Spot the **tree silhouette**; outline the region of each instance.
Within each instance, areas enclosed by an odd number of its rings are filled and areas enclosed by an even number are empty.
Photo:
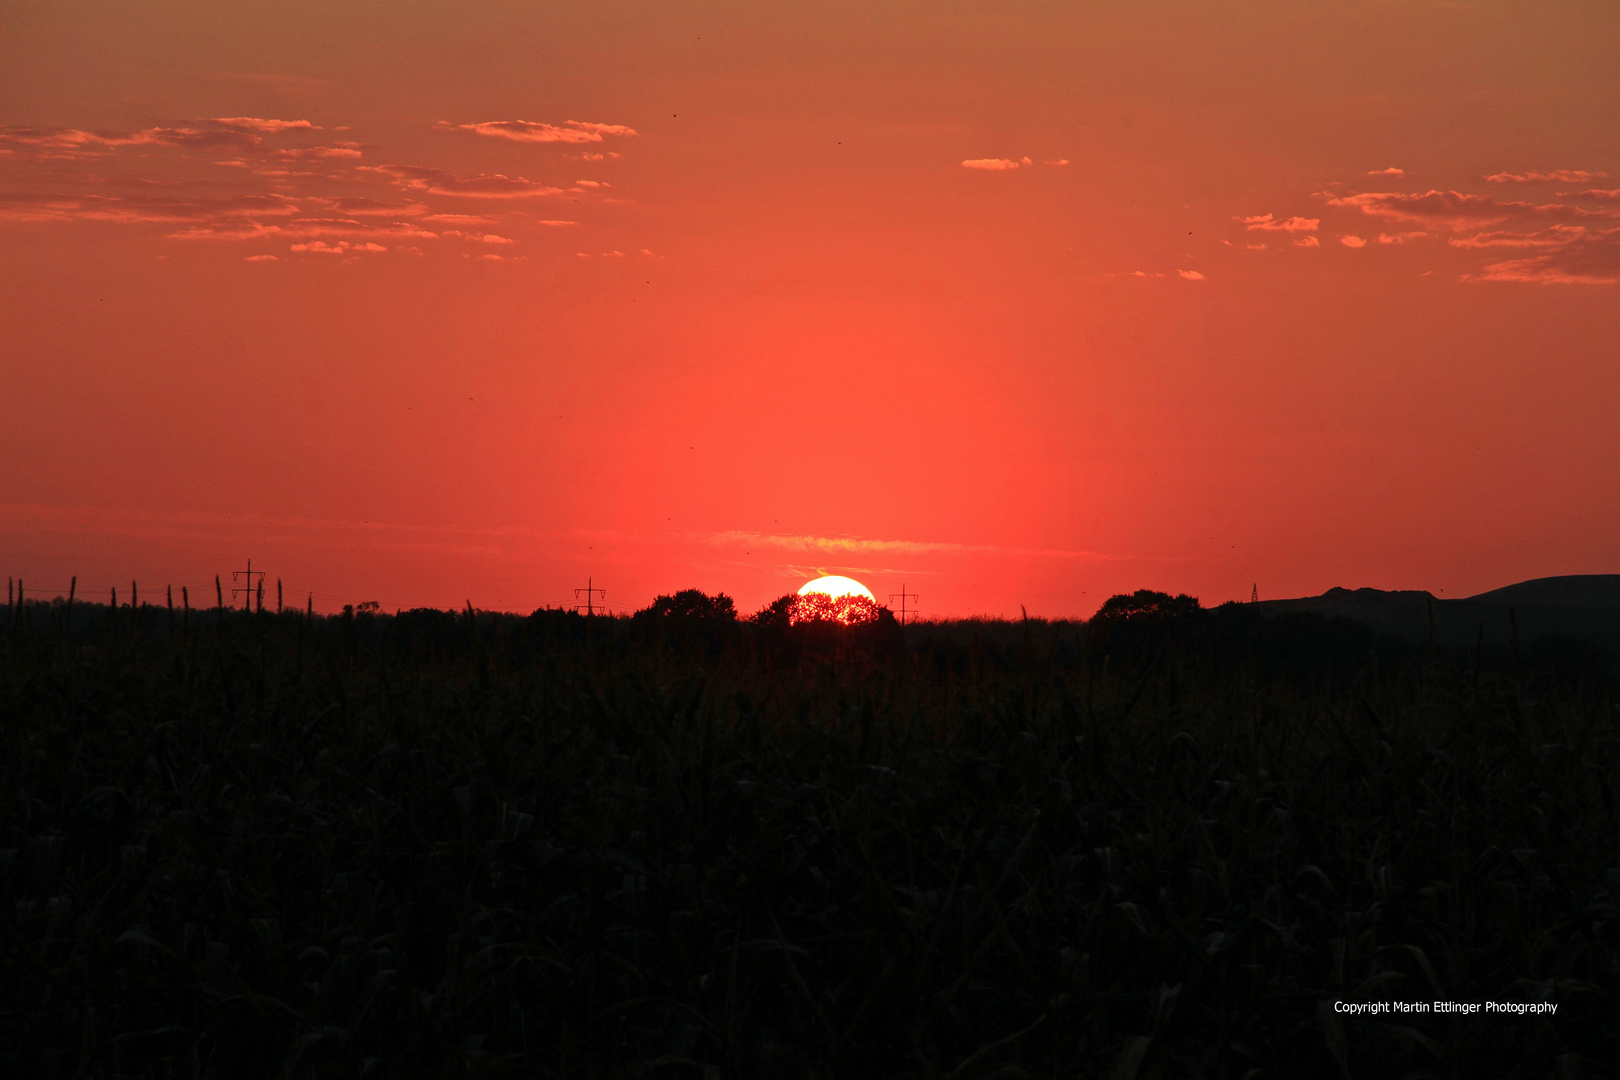
[[[751,619],[757,625],[769,627],[783,627],[807,624],[828,624],[850,626],[870,624],[894,619],[889,611],[865,596],[851,595],[835,597],[820,593],[788,594],[774,600]]]
[[[1111,596],[1093,617],[1093,621],[1106,623],[1123,622],[1164,622],[1201,610],[1197,598],[1186,594],[1172,596],[1166,593],[1147,589],[1140,589],[1133,593]]]
[[[737,617],[734,603],[731,597],[721,593],[710,596],[696,589],[686,589],[671,595],[658,595],[648,607],[635,612],[633,618],[637,620],[677,619],[687,621],[718,622],[734,622]]]

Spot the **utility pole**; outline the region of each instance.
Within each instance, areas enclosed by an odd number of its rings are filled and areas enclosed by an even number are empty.
[[[593,578],[588,577],[588,586],[584,589],[574,588],[576,600],[575,611],[580,606],[577,602],[581,592],[585,593],[586,599],[584,605],[587,615],[594,615],[593,599],[596,594],[605,597],[605,590],[594,589]]]
[[[906,590],[903,582],[901,592],[894,594],[889,594],[888,601],[892,604],[896,597],[899,597],[901,602],[900,609],[900,621],[902,626],[906,624],[907,609],[906,604],[908,599],[914,602],[919,599],[917,594],[909,594]]]
[[[247,569],[243,571],[232,571],[233,585],[232,593],[233,603],[238,593],[242,594],[244,601],[244,610],[251,610],[255,592],[255,577],[260,585],[260,598],[262,610],[262,583],[265,572],[252,570],[250,558],[247,562]],[[243,584],[239,587],[233,584],[240,579]]]

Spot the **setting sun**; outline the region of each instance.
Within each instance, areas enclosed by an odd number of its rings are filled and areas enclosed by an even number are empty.
[[[826,575],[810,581],[799,589],[797,595],[821,594],[836,598],[848,596],[859,596],[876,603],[874,595],[862,584],[848,577],[835,575]]]

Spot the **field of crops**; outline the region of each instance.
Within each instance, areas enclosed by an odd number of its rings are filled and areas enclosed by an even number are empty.
[[[1111,623],[977,622],[851,627],[428,611],[336,616],[30,604],[0,614],[0,1074],[23,1077],[994,1077],[1599,1076],[1620,1058],[1620,858],[1614,802],[1620,767],[1612,667],[1572,647],[1516,656],[1443,655],[1307,616],[1267,619],[1239,606]],[[1413,1014],[1347,1018],[1334,1001],[1556,1002],[1556,1015]]]

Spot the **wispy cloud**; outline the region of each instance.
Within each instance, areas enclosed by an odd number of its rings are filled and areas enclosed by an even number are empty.
[[[367,221],[345,218],[297,218],[278,225],[265,225],[255,222],[240,223],[220,222],[203,223],[170,235],[173,239],[239,241],[274,236],[284,238],[390,238],[435,239],[437,234],[410,223]]]
[[[750,547],[767,547],[786,551],[843,554],[959,555],[992,554],[1098,561],[1111,561],[1122,557],[1092,551],[1042,548],[1013,548],[990,545],[945,542],[820,536],[809,534],[773,534],[739,530],[694,535],[696,539],[718,545],[746,545]]]
[[[285,120],[248,117],[234,117],[187,122],[182,126],[158,126],[133,131],[91,130],[66,127],[31,127],[12,125],[0,126],[0,147],[19,147],[70,154],[102,153],[120,148],[145,146],[246,151],[258,151],[267,135],[276,135],[292,130],[319,130],[308,120]]]
[[[492,225],[498,223],[496,218],[480,215],[449,213],[436,213],[424,216],[421,220],[448,225],[461,226]]]
[[[1609,174],[1599,171],[1561,169],[1548,171],[1534,171],[1521,173],[1503,172],[1486,176],[1486,181],[1493,183],[1520,183],[1543,182],[1582,183],[1604,178]]]
[[[1554,225],[1548,229],[1527,233],[1507,231],[1487,231],[1464,237],[1449,238],[1447,242],[1449,246],[1467,249],[1496,248],[1540,248],[1557,247],[1578,241],[1587,234],[1587,230],[1580,226]]]
[[[1555,226],[1542,232],[1525,234],[1497,233],[1451,241],[1454,246],[1479,248],[1494,247],[1537,250],[1541,253],[1487,265],[1478,273],[1463,275],[1462,280],[1472,282],[1510,282],[1555,285],[1612,285],[1620,282],[1620,227],[1592,231],[1581,227]]]
[[[1343,235],[1339,238],[1339,242],[1344,246],[1357,249],[1365,247],[1367,242],[1364,238],[1354,235]]]
[[[1397,167],[1390,167],[1380,170],[1370,170],[1365,174],[1369,176],[1386,176],[1397,177],[1405,175],[1405,171]]]
[[[981,159],[969,159],[961,161],[961,166],[968,169],[986,171],[1004,171],[1017,169],[1024,165],[1032,164],[1031,160],[1027,158],[1020,160],[1001,158],[985,158]]]
[[[190,200],[182,200],[147,197],[80,196],[33,193],[0,194],[0,219],[33,222],[56,221],[96,221],[118,223],[172,223],[247,216],[288,216],[299,213],[299,206],[288,198],[277,195],[249,195]]]
[[[218,117],[211,120],[212,124],[263,134],[278,134],[285,131],[298,129],[321,130],[318,126],[307,120],[288,120],[248,117]]]
[[[1320,223],[1320,219],[1295,216],[1282,219],[1275,218],[1273,214],[1268,213],[1263,215],[1242,217],[1238,218],[1249,230],[1276,231],[1284,231],[1289,233],[1308,232],[1316,231]]]
[[[572,121],[565,121],[562,125],[522,120],[498,120],[473,123],[453,124],[441,121],[437,126],[450,129],[470,131],[476,134],[519,142],[540,143],[568,143],[572,144],[600,142],[608,135],[625,137],[639,135],[637,131],[625,125]]]
[[[347,217],[387,216],[392,217],[414,217],[422,215],[429,209],[425,204],[412,200],[379,200],[366,197],[316,197],[308,200],[322,207]],[[436,215],[431,220],[440,220],[453,215]],[[486,222],[492,219],[476,218],[480,222]]]
[[[1328,205],[1358,209],[1366,215],[1382,219],[1418,223],[1434,228],[1447,228],[1453,231],[1488,227],[1514,218],[1547,221],[1574,221],[1615,217],[1617,213],[1606,210],[1592,210],[1560,204],[1535,204],[1521,201],[1505,202],[1489,196],[1452,191],[1431,190],[1423,193],[1368,192],[1329,198]]]
[[[389,176],[401,187],[446,196],[491,199],[512,199],[563,195],[563,189],[521,177],[509,177],[503,174],[463,176],[432,168],[398,165],[377,166],[373,171]]]
[[[271,151],[270,156],[278,160],[303,162],[308,161],[319,161],[339,159],[360,159],[363,155],[362,149],[355,144],[341,144],[337,145],[279,149]]]
[[[251,149],[262,144],[262,135],[234,128],[155,127],[138,131],[91,131],[63,127],[39,128],[0,126],[0,145],[21,146],[70,151],[103,150],[132,146],[194,147]]]
[[[1183,279],[1191,281],[1202,281],[1206,280],[1206,275],[1195,270],[1178,269],[1176,274]]]
[[[448,237],[457,237],[479,243],[494,245],[507,245],[517,243],[513,239],[490,233],[474,233],[455,230],[449,230],[441,234]]]
[[[296,252],[327,254],[339,254],[363,252],[385,252],[387,247],[370,242],[354,244],[345,241],[329,244],[321,240],[315,240],[311,242],[291,244],[289,249]]]

